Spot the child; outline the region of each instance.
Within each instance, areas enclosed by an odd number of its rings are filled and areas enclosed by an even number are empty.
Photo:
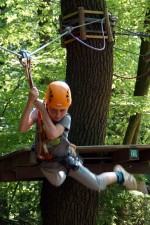
[[[89,188],[96,191],[104,190],[107,186],[116,183],[122,184],[125,187],[130,190],[136,190],[137,186],[136,179],[130,174],[124,170],[122,166],[118,165],[114,166],[114,172],[106,172],[99,175],[93,173],[83,166],[82,162],[76,154],[74,150],[74,146],[69,143],[68,139],[68,135],[70,128],[71,121],[71,117],[67,112],[72,100],[69,86],[65,82],[59,81],[55,81],[50,83],[47,89],[44,102],[38,99],[39,95],[38,90],[34,87],[30,89],[28,99],[23,114],[22,114],[19,128],[20,132],[26,132],[32,125],[36,123],[37,130],[36,134],[35,143],[34,147],[37,153],[37,157],[39,160],[39,165],[41,170],[50,183],[56,186],[60,186],[65,180],[67,175],[77,180],[84,185]],[[35,108],[32,110],[33,104]]]

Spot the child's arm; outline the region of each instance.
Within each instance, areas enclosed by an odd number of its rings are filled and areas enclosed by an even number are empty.
[[[26,132],[34,123],[34,121],[30,115],[33,105],[35,101],[38,97],[39,93],[38,95],[38,90],[34,87],[30,89],[28,99],[24,110],[22,114],[19,127],[19,131],[22,132]]]
[[[35,107],[41,112],[44,124],[44,128],[46,133],[47,138],[51,140],[53,140],[58,137],[61,136],[64,131],[65,128],[60,124],[59,123],[55,125],[52,121],[43,103],[44,102],[41,102],[38,98],[34,103]]]

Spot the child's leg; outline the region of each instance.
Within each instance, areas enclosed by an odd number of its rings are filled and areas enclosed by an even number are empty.
[[[104,190],[106,187],[106,186],[110,185],[114,183],[118,183],[122,184],[128,189],[136,189],[136,181],[134,177],[130,174],[125,171],[121,166],[116,166],[114,172],[106,172],[99,175],[94,174],[81,164],[80,165],[78,169],[79,170],[70,170],[69,175],[70,176],[77,180],[84,185],[89,188],[96,191]]]
[[[70,170],[69,175],[71,177],[72,177],[77,180],[84,185],[89,188],[96,191],[103,190],[105,189],[107,185],[109,185],[113,183],[117,183],[117,177],[115,173],[113,172],[103,173],[99,175],[94,174],[81,164],[77,170]]]
[[[41,168],[41,170],[46,179],[53,185],[58,187],[59,186],[63,183],[66,178],[66,173],[63,171],[49,171],[51,170]]]
[[[40,164],[40,168],[43,174],[50,183],[55,186],[59,186],[63,183],[66,178],[66,175],[67,171],[65,167],[60,164],[56,162],[53,163],[49,162],[43,162]]]

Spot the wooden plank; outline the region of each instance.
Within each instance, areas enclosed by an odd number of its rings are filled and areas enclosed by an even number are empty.
[[[79,7],[78,9],[79,19],[79,23],[80,27],[79,28],[80,32],[80,36],[82,40],[86,40],[86,28],[84,24],[85,24],[85,18],[84,11],[84,7]]]
[[[125,162],[134,160],[138,160],[140,162],[150,162],[150,153],[149,149],[137,148],[130,148],[126,149],[121,149],[121,152],[117,153],[119,152],[113,152],[113,161],[116,162]],[[138,158],[134,158],[133,156],[133,158],[129,157],[131,156],[130,151],[133,150],[138,151]]]
[[[84,10],[84,13],[93,14],[100,14],[101,15],[105,13],[102,11],[96,11],[88,10]],[[78,14],[78,11],[77,11],[75,12],[74,12],[62,17],[63,21],[64,20]]]
[[[117,152],[113,152],[113,162],[116,163],[126,162],[130,160],[129,155],[129,153],[130,149],[121,149],[121,152],[115,151]]]
[[[137,162],[131,162],[129,163],[120,163],[129,173],[134,174],[147,174],[145,173],[149,174],[150,172],[150,166],[149,162],[145,162],[141,163]],[[113,171],[113,169],[115,165],[115,164],[106,163],[104,164],[85,164],[85,166],[93,172],[97,174],[99,174],[105,172],[109,172]]]
[[[21,149],[23,150],[16,151],[6,155],[0,157],[0,171],[6,171],[4,170],[10,171],[8,170],[13,170],[17,167],[15,166],[29,166],[37,164],[37,160],[34,152],[30,149]]]
[[[17,166],[16,171],[4,171],[0,172],[0,182],[7,182],[26,181],[30,181],[43,180],[44,178],[44,177],[40,170],[38,166],[30,166],[28,167],[18,167]],[[149,174],[150,172],[150,167],[149,162],[145,162],[141,163],[129,162],[131,163],[121,163],[122,166],[129,172],[133,174],[142,174],[146,173]],[[84,164],[88,169],[97,174],[99,174],[105,172],[112,172],[115,165],[116,164],[104,163],[102,164]]]
[[[148,149],[145,150],[144,148],[142,151],[139,151],[139,158],[140,162],[150,162],[150,150]]]
[[[140,151],[143,150],[150,150],[150,145],[94,145],[90,146],[77,146],[77,152],[81,154],[90,153],[103,153],[107,152],[108,153],[112,152],[121,151],[125,149],[139,149]]]
[[[87,38],[100,39],[104,39],[102,38],[108,39],[108,36],[96,35],[86,35]]]
[[[0,182],[13,182],[18,181],[16,177],[16,175],[15,171],[3,171],[1,172],[0,170]]]
[[[27,167],[17,167],[16,170],[8,171],[0,171],[0,182],[10,182],[25,181],[29,181],[42,180],[44,177],[38,166],[34,166],[30,167],[31,166]]]
[[[111,27],[110,23],[108,10],[107,9],[105,4],[105,10],[104,11],[106,24],[106,28],[108,35],[108,40],[109,42],[113,42],[114,40]]]
[[[96,11],[88,10],[84,10],[84,13],[93,14],[104,14],[104,12],[102,11]]]
[[[39,166],[37,165],[35,166],[21,167],[17,167],[16,170],[16,178],[19,180],[39,180],[44,178],[43,173],[41,171]]]
[[[104,37],[100,35],[86,35],[86,38],[92,38],[101,39]],[[76,40],[75,38],[71,38],[71,39],[64,41],[64,44],[68,44]],[[107,38],[108,40],[108,36],[104,36],[106,40]],[[80,36],[77,38],[82,38]]]
[[[77,11],[75,12],[74,12],[62,17],[63,21],[64,20],[78,14],[78,11]]]
[[[107,145],[102,145],[98,146],[77,146],[77,152],[83,157],[85,165],[92,169],[95,173],[96,171],[100,173],[106,171],[112,171],[113,166],[116,164],[121,164],[126,166],[129,170],[129,172],[136,173],[150,173],[150,168],[149,164],[150,160],[150,145],[111,145],[113,146]],[[29,149],[23,149],[0,157],[0,182],[4,181],[30,180],[36,180],[41,179],[41,172],[37,166],[37,161],[34,152]],[[130,149],[139,149],[139,160],[133,161],[129,158]]]

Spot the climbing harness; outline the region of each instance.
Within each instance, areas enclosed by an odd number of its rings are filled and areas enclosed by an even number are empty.
[[[38,159],[44,160],[48,160],[52,158],[53,157],[51,153],[49,153],[47,148],[46,141],[47,140],[46,135],[44,128],[44,124],[42,118],[41,112],[39,110],[38,113],[38,132],[37,130],[38,134],[38,140],[39,138],[38,144],[39,144],[36,155]]]
[[[81,156],[77,155],[74,151],[74,149],[77,147],[74,147],[71,143],[70,146],[67,156],[63,157],[61,162],[60,163],[65,166],[68,170],[72,169],[73,170],[77,170],[79,168],[80,164],[83,164],[83,160]]]
[[[62,137],[60,137],[52,141],[47,139],[44,128],[44,125],[40,111],[38,111],[38,131],[37,129],[38,135],[38,148],[36,154],[37,158],[42,162],[43,161],[50,162],[58,162],[65,166],[68,170],[71,169],[76,170],[78,169],[80,164],[83,163],[83,159],[79,156],[77,155],[76,151],[76,147],[75,145],[68,142]],[[52,154],[49,150],[49,148],[54,148],[52,147],[59,148],[59,144],[62,143],[63,147],[60,148],[66,148],[66,152],[64,156],[57,156]],[[56,149],[55,151],[57,152],[60,151]]]

